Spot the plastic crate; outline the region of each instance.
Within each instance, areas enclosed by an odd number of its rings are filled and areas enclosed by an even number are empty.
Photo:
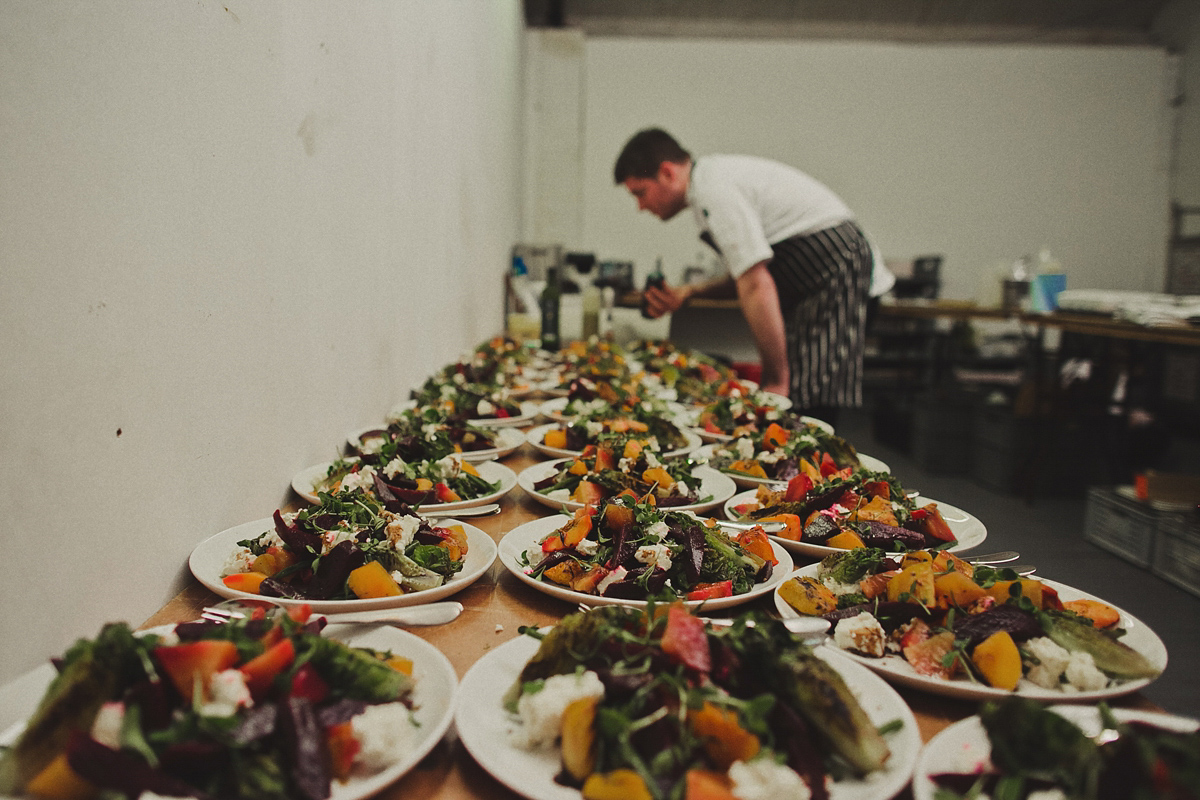
[[[1088,490],[1084,521],[1084,539],[1141,567],[1150,567],[1160,514],[1136,501],[1125,498],[1110,489],[1094,487]]]
[[[1153,573],[1200,597],[1200,523],[1183,515],[1173,515],[1168,519],[1162,520],[1157,528],[1151,569]]]

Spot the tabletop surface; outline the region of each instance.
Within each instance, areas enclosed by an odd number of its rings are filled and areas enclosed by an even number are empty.
[[[518,628],[523,625],[547,626],[574,610],[571,604],[534,590],[511,575],[497,559],[489,571],[476,582],[448,599],[460,601],[465,611],[451,624],[427,627],[413,627],[408,630],[443,651],[461,679],[474,663],[492,649],[519,636]],[[514,798],[519,797],[485,772],[464,750],[452,729],[435,750],[404,778],[376,796],[388,800],[413,797],[461,800],[471,798]],[[976,713],[976,704],[897,687],[898,691],[915,714],[923,742],[950,724]],[[552,511],[516,487],[500,501],[501,511],[493,516],[463,518],[499,542],[506,532],[530,520],[547,516]],[[198,618],[201,608],[221,599],[195,580],[144,623],[143,628]],[[500,461],[517,472],[543,459],[539,453],[527,444]],[[1152,709],[1157,708],[1137,693],[1115,700],[1112,705]],[[770,594],[739,608],[774,609]],[[899,797],[910,797],[907,788]]]

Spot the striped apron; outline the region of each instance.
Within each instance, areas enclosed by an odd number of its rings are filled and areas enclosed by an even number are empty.
[[[867,306],[873,259],[870,245],[855,222],[847,221],[831,228],[793,237],[771,245],[774,255],[767,267],[776,285],[785,325],[790,377],[789,394],[795,408],[800,411],[828,407],[856,407],[862,405],[862,372]],[[716,248],[709,235],[701,235],[702,239]]]

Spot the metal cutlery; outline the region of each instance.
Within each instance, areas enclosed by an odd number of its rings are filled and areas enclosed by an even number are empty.
[[[964,556],[963,560],[973,564],[991,565],[1002,564],[1014,561],[1018,559],[1021,555],[1016,551],[1001,551],[995,553],[979,555]]]
[[[330,624],[369,624],[403,626],[439,625],[451,622],[461,614],[463,607],[459,602],[446,601],[442,602],[370,611],[322,614]],[[284,607],[267,600],[230,600],[202,609],[201,619],[222,624],[252,616],[257,608],[266,608],[270,614]]]
[[[495,514],[500,511],[500,506],[497,502],[484,505],[450,510],[432,509],[427,510],[418,508],[418,513],[426,517],[462,517],[485,516]]]

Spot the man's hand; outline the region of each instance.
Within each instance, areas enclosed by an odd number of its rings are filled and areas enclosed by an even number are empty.
[[[673,288],[665,284],[661,287],[649,287],[644,293],[646,311],[651,318],[658,318],[668,313],[672,313],[680,309],[687,301],[691,293],[688,287]]]

